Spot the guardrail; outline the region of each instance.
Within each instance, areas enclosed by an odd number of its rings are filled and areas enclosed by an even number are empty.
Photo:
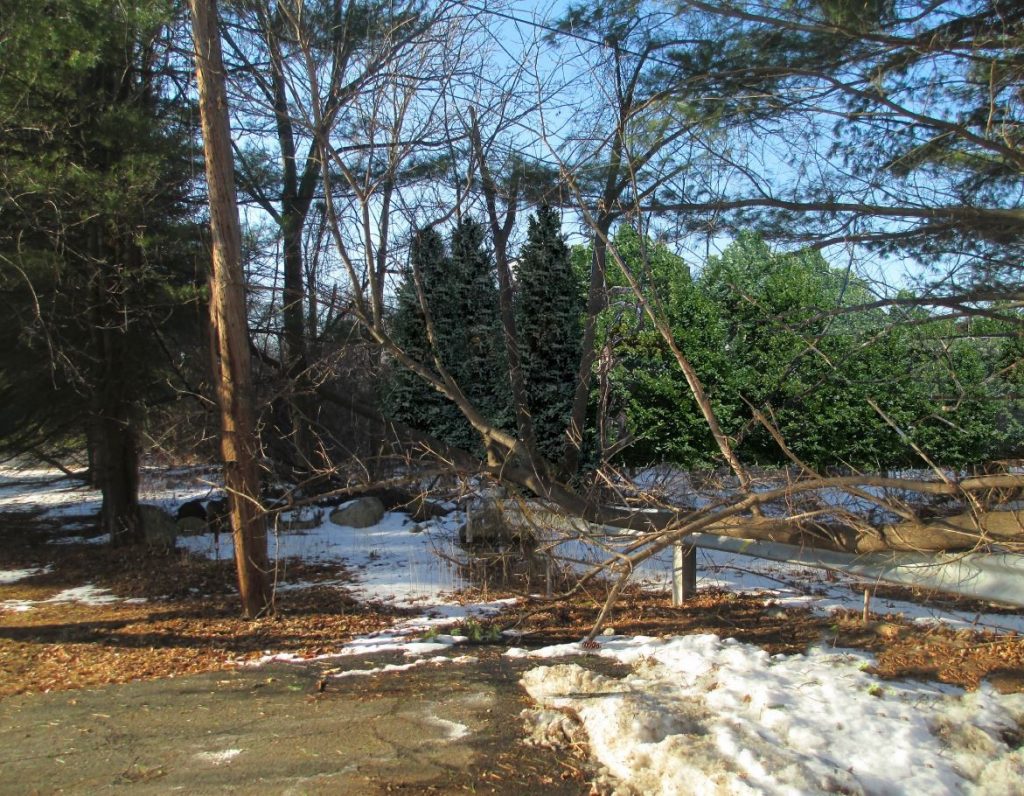
[[[675,544],[673,574],[673,602],[678,604],[695,589],[696,574],[695,547],[745,555],[792,564],[841,572],[880,582],[931,589],[1024,608],[1024,556],[1010,553],[966,553],[944,554],[892,553],[850,554],[772,542],[747,540],[707,534],[693,534]],[[692,572],[687,565],[687,555],[692,560]]]

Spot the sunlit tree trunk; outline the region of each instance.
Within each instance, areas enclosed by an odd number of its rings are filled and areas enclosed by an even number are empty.
[[[215,0],[190,0],[208,188],[213,246],[213,269],[210,308],[215,341],[217,388],[222,427],[221,446],[224,468],[225,486],[229,494],[239,588],[244,615],[255,618],[270,607],[266,529],[259,501],[259,474],[256,458],[256,441],[251,384],[250,363],[241,250],[241,232],[235,192],[227,100]]]

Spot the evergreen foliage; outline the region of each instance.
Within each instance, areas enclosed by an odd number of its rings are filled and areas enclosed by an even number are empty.
[[[415,279],[418,275],[435,327],[438,321],[436,307],[443,302],[433,300],[445,273],[450,270],[442,238],[434,228],[425,228],[416,234],[411,242],[409,263],[402,273],[397,295],[397,306],[391,321],[391,336],[395,343],[413,359],[433,369],[433,353]],[[440,438],[442,427],[450,425],[455,419],[454,410],[437,391],[427,385],[415,374],[399,366],[393,375],[385,400],[386,412],[396,420],[422,430],[436,430]]]
[[[874,310],[835,315],[834,310],[865,304],[874,299],[864,285],[829,267],[818,252],[775,253],[755,234],[743,234],[718,257],[712,257],[697,280],[691,280],[682,260],[623,226],[614,241],[631,270],[654,285],[681,349],[695,366],[724,430],[737,441],[739,453],[748,461],[780,465],[789,461],[767,430],[755,420],[747,403],[759,408],[780,433],[790,451],[814,467],[849,466],[874,469],[924,465],[915,446],[936,463],[957,467],[992,457],[1020,454],[1013,435],[1019,424],[1019,401],[1013,400],[1013,347],[1020,342],[1009,325],[993,321],[962,323],[938,319],[924,311]],[[633,443],[619,458],[631,464],[671,461],[690,467],[715,463],[717,451],[695,405],[685,379],[660,336],[639,312],[630,292],[615,289],[624,281],[616,269],[610,269],[609,282],[615,299],[604,313],[601,344],[610,345],[614,361],[610,384],[615,398],[609,412],[624,411]]]
[[[162,36],[170,20],[170,5],[159,0],[114,7],[98,0],[56,0],[47,6],[48,23],[40,26],[36,3],[16,0],[5,8],[2,36],[4,57],[0,79],[0,269],[4,307],[0,324],[0,443],[13,452],[88,442],[95,478],[104,492],[104,526],[123,541],[138,537],[135,489],[139,420],[145,403],[167,397],[164,353],[176,348],[174,323],[185,304],[198,301],[193,258],[198,237],[189,199],[192,150],[187,108],[166,98],[161,82]]]
[[[441,236],[432,227],[419,232],[413,240],[409,263],[398,289],[396,310],[391,321],[392,339],[412,358],[433,369],[435,356],[459,385],[468,399],[490,420],[506,425],[511,412],[497,295],[491,260],[484,247],[484,230],[475,220],[463,219],[452,233],[450,255],[446,253]],[[472,428],[453,403],[409,371],[399,368],[393,378],[384,405],[392,418],[428,432],[446,443],[475,451],[481,447]],[[436,349],[431,345],[414,275],[418,272],[435,337]]]
[[[573,269],[569,249],[561,236],[561,221],[558,212],[543,205],[529,221],[528,239],[522,250],[518,264],[517,323],[521,354],[521,361],[529,411],[533,419],[539,452],[549,461],[557,461],[565,446],[564,433],[569,419],[579,363],[582,338],[581,316],[584,310],[584,302],[577,277]]]

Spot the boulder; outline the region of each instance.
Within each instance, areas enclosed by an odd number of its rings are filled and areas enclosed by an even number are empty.
[[[206,533],[208,529],[207,520],[194,517],[183,517],[175,521],[180,535],[198,535]]]
[[[277,526],[280,530],[294,532],[315,529],[322,523],[324,511],[314,507],[305,507],[284,512],[279,515]]]
[[[396,488],[377,489],[367,495],[380,498],[387,510],[408,513],[415,522],[425,522],[449,514],[452,510],[439,503],[427,499],[424,494]]]
[[[177,520],[190,519],[197,519],[201,520],[205,523],[207,516],[206,508],[201,500],[195,499],[183,503],[177,510]]]
[[[467,508],[467,521],[458,528],[459,542],[464,545],[498,545],[512,542],[519,533],[507,522],[501,507],[497,502],[481,504]]]
[[[465,504],[467,520],[459,529],[459,539],[462,544],[504,544],[534,539],[545,539],[568,536],[584,536],[594,531],[583,519],[563,515],[538,501],[510,499],[483,493]]]
[[[177,526],[179,533],[192,535],[205,533],[207,529],[207,513],[206,508],[201,500],[195,499],[184,503],[177,509]]]
[[[339,507],[331,513],[330,519],[333,524],[357,528],[365,528],[377,524],[382,519],[385,510],[383,502],[378,497],[362,497]]]
[[[169,513],[157,506],[147,505],[139,505],[144,537],[147,544],[154,547],[173,548],[176,543],[178,532],[177,520]]]

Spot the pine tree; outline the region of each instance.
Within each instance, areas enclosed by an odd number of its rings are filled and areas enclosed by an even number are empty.
[[[450,256],[446,255],[440,235],[433,228],[420,231],[412,242],[410,262],[397,292],[397,307],[392,322],[392,339],[412,358],[433,368],[435,354],[468,398],[491,422],[507,423],[510,403],[498,310],[498,299],[491,260],[485,249],[483,227],[475,221],[464,218],[452,233]],[[389,414],[395,419],[428,432],[444,442],[469,450],[480,450],[480,441],[457,407],[409,371],[396,372],[385,402]],[[434,331],[437,352],[430,344],[413,271],[417,269]]]
[[[454,230],[451,241],[451,284],[455,286],[450,344],[450,367],[455,378],[469,399],[489,421],[506,428],[511,422],[510,391],[494,265],[491,255],[485,248],[485,235],[483,226],[473,219],[463,218]]]
[[[522,249],[518,270],[517,329],[519,334],[524,378],[530,411],[534,421],[539,452],[551,461],[556,461],[565,447],[564,433],[572,407],[582,336],[581,317],[584,310],[583,295],[571,264],[570,252],[561,235],[559,214],[548,206],[542,206],[535,217],[530,217],[527,242]]]
[[[18,0],[7,7],[3,24],[4,58],[0,80],[0,246],[3,310],[0,326],[0,354],[6,376],[0,383],[0,441],[11,452],[62,442],[73,445],[87,441],[94,483],[103,491],[102,526],[118,544],[142,539],[137,494],[139,420],[144,401],[154,396],[161,383],[156,332],[186,300],[197,299],[188,242],[198,240],[189,215],[190,139],[186,108],[169,101],[160,83],[169,6],[157,0],[113,7],[98,0],[55,0],[47,5],[48,25],[38,25],[36,4]]]
[[[441,237],[435,229],[428,227],[418,232],[412,240],[409,263],[403,272],[397,295],[397,306],[391,322],[391,337],[398,346],[413,359],[433,369],[433,352],[428,336],[426,323],[415,279],[417,272],[431,313],[432,323],[446,329],[448,321],[443,310],[444,302],[439,296],[444,286],[443,280],[450,267]],[[457,413],[441,395],[411,371],[399,367],[391,380],[385,399],[386,412],[394,419],[415,428],[434,432],[455,422]]]

